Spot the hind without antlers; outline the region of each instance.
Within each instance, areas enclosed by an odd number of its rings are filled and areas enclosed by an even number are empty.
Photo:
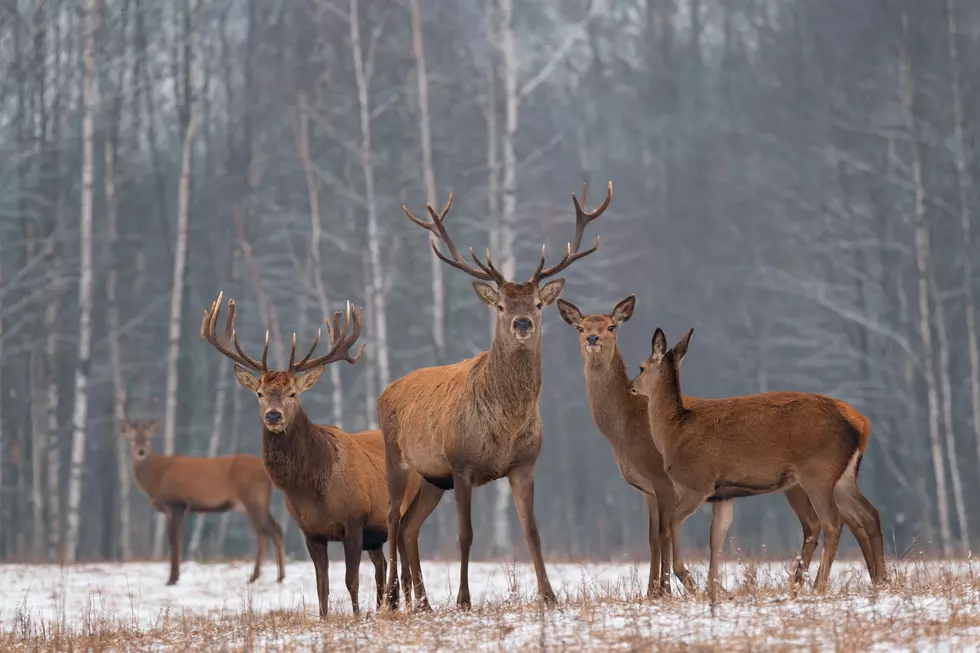
[[[469,607],[468,560],[473,537],[471,511],[472,489],[504,477],[508,478],[534,565],[540,596],[547,601],[556,600],[544,567],[539,535],[533,511],[533,468],[541,447],[541,422],[538,404],[542,380],[541,337],[540,321],[543,309],[557,299],[566,281],[560,278],[544,281],[597,250],[599,239],[590,249],[580,250],[586,227],[609,207],[613,193],[610,181],[604,203],[592,212],[584,210],[585,188],[581,201],[573,195],[576,217],[575,233],[559,263],[546,268],[544,247],[537,268],[527,282],[509,281],[494,264],[489,251],[483,261],[470,249],[472,264],[465,259],[444,225],[452,204],[452,194],[441,212],[426,204],[430,220],[420,219],[403,206],[407,218],[430,233],[430,246],[441,261],[475,278],[474,291],[497,315],[491,348],[470,359],[454,364],[416,370],[390,384],[378,400],[379,423],[384,434],[391,506],[400,505],[408,472],[414,469],[424,478],[418,500],[403,517],[392,507],[388,521],[390,555],[394,561],[398,554],[392,543],[404,534],[412,571],[414,596],[419,606],[427,607],[418,551],[419,530],[446,490],[453,489],[457,505],[461,559],[458,605]],[[387,596],[391,606],[397,605],[399,590],[393,568],[389,573]],[[440,240],[448,254],[439,249]]]

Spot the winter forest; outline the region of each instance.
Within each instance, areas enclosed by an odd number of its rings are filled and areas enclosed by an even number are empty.
[[[585,239],[602,234],[600,250],[570,271],[562,296],[589,312],[604,312],[634,292],[638,309],[619,340],[632,374],[650,352],[651,333],[660,325],[672,341],[696,328],[684,369],[684,393],[715,398],[782,389],[824,393],[850,402],[874,424],[860,484],[881,512],[888,554],[968,552],[980,530],[980,374],[973,232],[980,190],[980,4],[964,0],[318,0],[13,0],[0,7],[0,556],[11,561],[126,560],[162,556],[163,523],[131,478],[129,444],[116,433],[124,398],[131,417],[162,419],[155,451],[200,456],[261,450],[256,400],[235,382],[231,364],[199,337],[201,315],[221,290],[237,301],[239,338],[253,352],[270,330],[270,365],[285,367],[293,331],[304,352],[327,317],[350,301],[365,308],[365,355],[357,366],[335,365],[302,403],[313,419],[354,431],[376,427],[376,399],[389,382],[416,368],[465,359],[489,347],[492,315],[473,293],[468,276],[439,263],[400,205],[420,215],[453,193],[452,230],[459,247],[489,248],[504,274],[531,274],[543,242],[556,260],[575,228],[572,195],[588,182],[591,209],[613,180],[613,202]],[[546,557],[576,559],[644,555],[648,528],[642,495],[626,484],[589,411],[577,334],[551,308],[544,316],[543,449],[536,468],[536,510]],[[799,524],[781,496],[739,501],[731,535],[743,553],[782,556],[799,546]],[[527,557],[521,529],[504,480],[475,493],[476,558]],[[249,556],[255,545],[246,519],[228,513],[189,518],[187,557]],[[423,556],[456,556],[456,513],[449,495],[423,529]],[[303,541],[276,491],[272,510],[286,530],[287,553],[305,559]],[[685,547],[707,547],[706,507],[684,529]]]

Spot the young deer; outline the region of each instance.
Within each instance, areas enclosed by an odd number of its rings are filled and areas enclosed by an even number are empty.
[[[473,536],[471,520],[471,489],[507,476],[535,567],[539,593],[547,603],[556,600],[546,573],[533,509],[534,465],[541,448],[542,428],[538,402],[542,381],[540,312],[558,298],[565,281],[559,277],[541,286],[541,282],[567,268],[570,264],[596,251],[598,245],[579,251],[586,226],[605,211],[611,200],[612,186],[610,181],[605,202],[591,214],[585,211],[575,196],[576,234],[563,259],[555,266],[545,269],[544,247],[540,264],[527,283],[510,282],[494,267],[488,252],[485,264],[472,254],[476,268],[467,263],[444,228],[444,219],[451,207],[452,195],[440,214],[429,204],[430,223],[417,218],[403,205],[403,210],[411,220],[431,233],[430,246],[443,262],[480,280],[472,284],[476,293],[497,315],[491,349],[460,363],[416,370],[388,385],[378,400],[378,416],[385,443],[391,506],[401,503],[410,473],[416,470],[424,479],[418,500],[403,517],[392,507],[388,518],[389,551],[393,561],[398,553],[392,543],[404,528],[417,606],[428,609],[417,549],[418,530],[446,491],[453,488],[457,504],[461,558],[458,606],[469,608],[468,562]],[[392,569],[388,578],[387,599],[392,607],[398,606],[398,583]],[[451,255],[447,256],[440,252],[434,238],[441,240]]]
[[[255,393],[259,403],[265,468],[272,481],[285,495],[287,509],[305,536],[307,547],[315,567],[320,617],[327,615],[329,588],[327,543],[333,541],[343,541],[346,565],[346,582],[354,613],[358,612],[359,567],[362,551],[367,551],[375,569],[378,606],[383,596],[386,564],[382,547],[387,537],[388,501],[384,461],[384,443],[380,431],[349,434],[334,426],[312,424],[300,403],[300,395],[317,384],[327,364],[343,361],[356,365],[365,346],[353,357],[349,351],[359,338],[364,310],[352,318],[349,302],[343,326],[340,312],[335,313],[332,324],[325,319],[331,347],[325,355],[311,358],[319,341],[320,332],[305,357],[296,361],[296,336],[294,332],[288,370],[282,371],[270,370],[267,364],[269,336],[267,332],[261,361],[251,358],[239,345],[234,327],[235,303],[230,298],[223,338],[215,334],[223,293],[203,315],[201,336],[224,355],[235,362],[235,375],[240,384]],[[408,479],[410,491],[406,493],[406,505],[417,494],[418,476]],[[406,583],[410,580],[408,567],[402,566]]]
[[[702,399],[688,406],[682,400],[679,375],[680,360],[686,354],[693,329],[672,349],[667,348],[664,332],[658,328],[653,336],[651,356],[641,365],[641,373],[630,383],[630,392],[647,397],[651,430],[659,438],[667,472],[682,492],[673,523],[679,525],[706,500],[712,504],[708,585],[712,603],[717,600],[717,561],[733,516],[734,498],[786,490],[799,485],[817,514],[824,534],[824,547],[814,589],[824,591],[838,546],[843,512],[863,549],[875,582],[886,580],[882,531],[878,512],[857,486],[857,472],[870,435],[870,422],[849,404],[822,395],[790,392],[775,392],[758,395],[720,399]]]
[[[267,537],[272,539],[275,548],[279,583],[284,579],[283,532],[269,511],[272,485],[259,458],[244,454],[207,458],[199,458],[174,455],[157,455],[150,444],[162,425],[157,419],[135,420],[129,418],[124,394],[122,401],[124,418],[117,425],[118,432],[130,441],[132,473],[137,484],[150,499],[153,507],[166,514],[169,538],[171,569],[167,585],[174,585],[178,580],[186,512],[213,513],[235,510],[242,511],[248,516],[257,537],[258,547],[254,570],[249,582],[254,582],[260,575],[261,563],[266,554]]]
[[[646,398],[630,394],[626,365],[618,347],[618,329],[631,318],[635,307],[635,295],[631,295],[616,305],[610,314],[584,315],[573,303],[558,299],[557,306],[563,319],[578,330],[585,367],[586,386],[592,412],[596,425],[612,446],[618,464],[625,480],[645,494],[649,513],[651,563],[647,594],[655,595],[658,579],[660,592],[669,592],[669,564],[672,558],[673,573],[689,588],[693,589],[693,581],[682,560],[679,523],[667,528],[678,501],[678,494],[664,467],[663,457],[655,445],[648,415]],[[801,585],[815,549],[820,529],[819,519],[802,488],[795,486],[784,490],[788,502],[800,520],[803,532],[803,546],[797,561],[794,582]],[[684,395],[682,404],[688,408],[697,406],[702,400]],[[874,576],[873,560],[868,558],[869,573]],[[661,555],[669,546],[673,555]]]

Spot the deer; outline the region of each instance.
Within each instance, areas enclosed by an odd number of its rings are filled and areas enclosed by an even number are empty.
[[[712,507],[708,588],[712,606],[717,602],[717,570],[720,553],[733,517],[733,499],[800,487],[817,515],[825,542],[813,590],[825,592],[838,545],[844,519],[850,523],[866,556],[873,583],[887,582],[880,514],[857,486],[857,474],[870,437],[870,421],[846,402],[817,394],[784,391],[719,399],[701,399],[686,406],[681,393],[679,368],[694,332],[691,328],[672,349],[668,349],[664,332],[658,327],[652,337],[651,354],[640,366],[640,374],[629,383],[630,393],[647,398],[651,432],[658,438],[667,474],[682,491],[671,524],[680,524],[706,500]]]
[[[542,382],[541,322],[543,309],[556,301],[566,281],[562,277],[543,282],[598,249],[598,237],[593,248],[580,249],[586,226],[605,212],[612,198],[612,182],[608,183],[606,200],[592,212],[585,211],[585,187],[580,201],[573,195],[576,217],[575,234],[560,262],[545,269],[545,247],[536,270],[527,282],[509,281],[494,265],[488,249],[484,263],[469,249],[476,266],[469,264],[458,250],[443,223],[452,205],[452,193],[441,212],[426,204],[431,221],[420,220],[404,204],[402,209],[410,220],[430,233],[430,246],[440,261],[475,278],[473,290],[496,316],[490,349],[455,364],[418,369],[392,382],[380,395],[377,407],[380,428],[384,436],[390,506],[399,506],[412,471],[423,477],[418,498],[404,515],[390,507],[388,517],[389,555],[393,561],[399,553],[392,544],[404,528],[417,609],[429,610],[417,549],[418,532],[447,490],[453,490],[456,499],[461,560],[457,605],[464,610],[472,605],[467,571],[473,538],[471,515],[472,489],[507,477],[535,570],[539,597],[549,605],[558,602],[546,573],[534,510],[534,466],[542,446],[542,422],[538,405]],[[392,610],[398,605],[398,578],[390,569],[385,596]],[[448,257],[439,250],[437,239],[450,251]]]
[[[694,589],[693,579],[683,563],[680,542],[680,524],[667,528],[680,497],[665,470],[663,457],[655,445],[648,414],[646,398],[630,394],[626,364],[618,346],[619,329],[634,315],[636,296],[631,295],[616,304],[611,313],[585,315],[578,307],[562,298],[557,299],[557,308],[564,321],[578,331],[585,368],[586,387],[592,414],[597,427],[612,447],[617,463],[626,482],[644,494],[649,514],[649,542],[651,558],[647,597],[670,592],[668,561],[672,562],[673,572],[690,591]],[[802,584],[816,547],[820,529],[820,521],[804,491],[797,485],[784,490],[787,501],[801,522],[803,542],[793,577],[794,584]],[[849,524],[859,542],[868,542],[857,524]],[[702,400],[685,395],[681,402],[688,408],[696,405]],[[873,558],[867,557],[869,573],[874,578]],[[660,556],[669,547],[672,555]]]
[[[354,366],[364,353],[363,343],[355,356],[350,350],[359,338],[363,319],[363,308],[353,313],[348,301],[343,324],[340,310],[325,321],[331,348],[324,355],[312,358],[321,337],[320,330],[306,355],[297,361],[295,332],[287,370],[271,370],[268,365],[269,331],[260,361],[247,354],[239,344],[235,327],[236,311],[234,299],[229,299],[224,333],[220,338],[215,331],[224,294],[220,294],[204,313],[200,336],[235,364],[234,373],[240,385],[254,393],[258,401],[262,436],[262,459],[271,482],[284,493],[287,510],[300,529],[314,565],[320,617],[327,617],[329,595],[328,542],[343,542],[346,569],[345,580],[354,613],[359,614],[359,564],[364,550],[374,566],[378,607],[382,604],[386,567],[383,546],[388,536],[388,500],[383,436],[378,430],[350,434],[333,425],[313,424],[301,405],[299,396],[316,386],[328,364],[344,361]],[[417,496],[419,476],[407,478],[404,511]],[[409,566],[403,565],[404,582],[411,582]]]
[[[130,419],[126,405],[126,396],[124,391],[121,398],[123,417],[117,424],[117,432],[129,441],[132,475],[137,484],[150,500],[154,508],[166,515],[170,552],[170,574],[166,586],[173,586],[179,581],[185,513],[218,513],[233,510],[244,512],[248,517],[257,538],[258,548],[254,568],[248,583],[254,583],[259,577],[269,537],[273,541],[278,569],[278,582],[282,582],[285,576],[282,529],[269,511],[272,484],[261,461],[257,456],[240,454],[208,458],[156,454],[152,448],[152,440],[160,430],[161,422],[153,417],[142,420]],[[156,413],[156,398],[151,403],[151,415]]]

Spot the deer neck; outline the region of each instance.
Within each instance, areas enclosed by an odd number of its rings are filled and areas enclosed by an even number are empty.
[[[651,430],[662,439],[663,449],[663,454],[666,460],[683,438],[681,427],[683,418],[686,412],[683,406],[680,384],[680,380],[675,368],[664,375],[648,399],[648,411]]]
[[[591,409],[596,425],[608,440],[613,441],[636,435],[637,426],[645,433],[648,428],[646,399],[629,394],[629,381],[625,362],[617,346],[612,357],[606,361],[597,356],[586,354],[585,367],[586,386]]]
[[[284,432],[274,433],[268,430],[263,422],[262,436],[263,446],[263,457],[268,474],[273,483],[284,492],[294,491],[299,488],[308,486],[312,478],[328,476],[336,459],[336,446],[328,430],[313,424],[303,409],[299,407],[289,426]]]
[[[143,460],[133,460],[131,463],[132,474],[136,482],[145,492],[152,493],[154,483],[157,477],[157,472],[166,457],[158,455],[151,451],[147,455]]]
[[[537,405],[542,383],[542,362],[540,333],[536,334],[528,346],[520,346],[501,336],[497,329],[485,363],[482,369],[482,382],[479,386],[487,399],[495,405],[509,418],[524,420],[528,411]]]

